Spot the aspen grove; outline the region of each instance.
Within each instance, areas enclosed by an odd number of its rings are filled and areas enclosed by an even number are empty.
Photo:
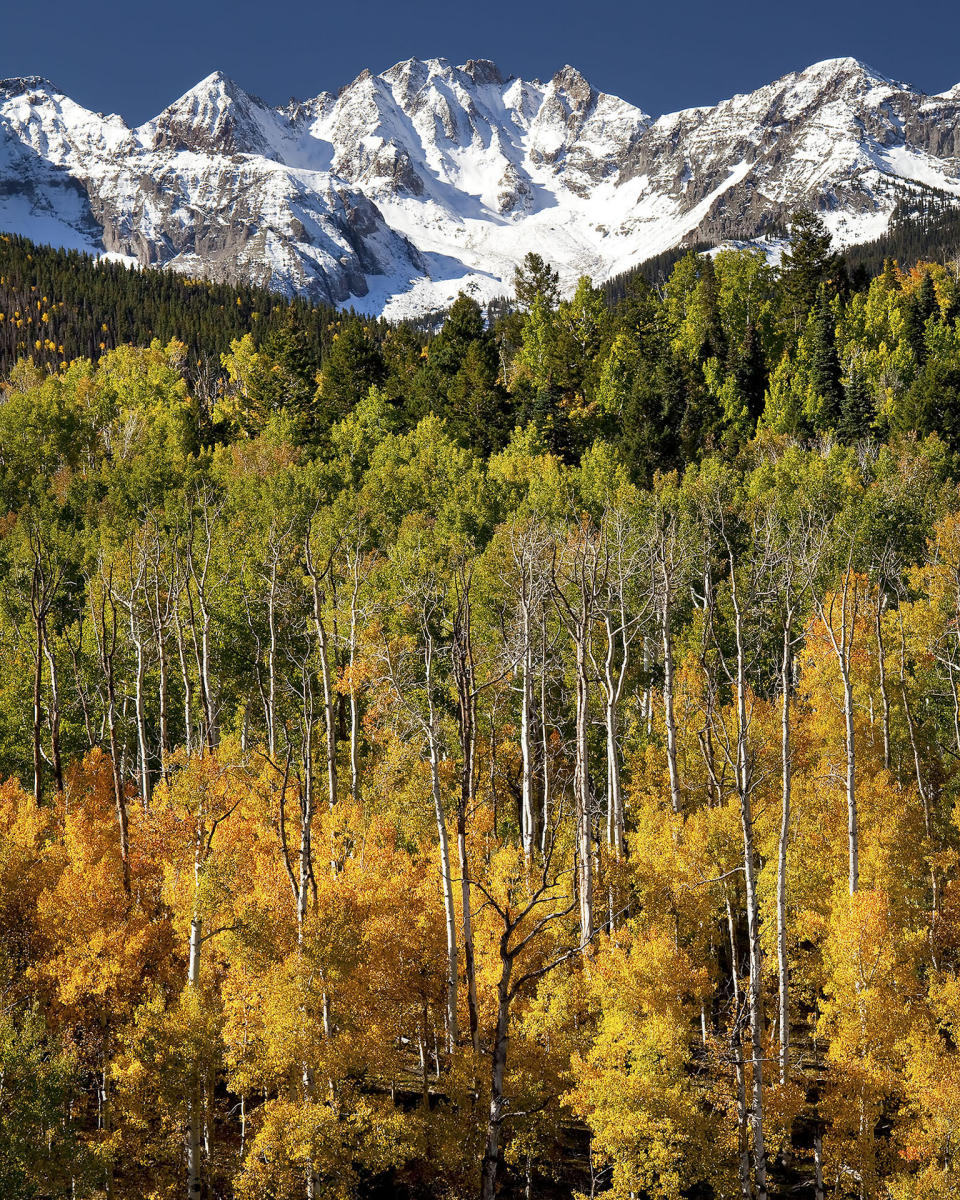
[[[546,264],[529,260],[518,277],[518,305],[489,323],[463,297],[437,336],[343,320],[326,340],[323,360],[296,375],[296,332],[234,339],[212,384],[181,342],[117,348],[50,368],[22,360],[9,372],[0,406],[0,1188],[5,1197],[293,1198],[558,1196],[935,1199],[960,1195],[960,497],[957,466],[960,286],[949,268],[927,264],[852,287],[810,219],[798,218],[792,254],[778,273],[752,252],[684,258],[658,293],[641,285],[612,308],[587,282],[564,301]]]

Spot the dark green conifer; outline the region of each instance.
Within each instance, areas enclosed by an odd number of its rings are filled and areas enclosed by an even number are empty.
[[[821,430],[835,429],[840,415],[844,397],[841,382],[841,372],[836,342],[836,333],[832,308],[825,285],[820,290],[809,318],[806,331],[810,346],[809,376],[811,388],[820,399],[820,405],[815,422],[817,428]]]
[[[559,300],[559,276],[557,271],[538,254],[534,252],[528,252],[521,265],[515,268],[514,281],[514,289],[517,306],[527,312],[532,306],[535,298],[539,296],[550,310],[555,308]]]
[[[386,378],[387,370],[382,351],[365,324],[355,316],[343,320],[322,363],[317,393],[318,420],[321,427],[326,427],[342,419],[367,395],[371,386],[380,386]]]
[[[841,411],[837,427],[837,434],[841,441],[852,444],[870,436],[875,416],[875,408],[874,399],[868,382],[864,373],[859,365],[855,364],[850,371],[849,377],[845,384]]]
[[[791,217],[789,249],[783,254],[781,264],[781,281],[786,309],[793,321],[795,331],[799,331],[807,314],[815,303],[820,289],[825,286],[836,292],[839,283],[842,261],[839,255],[832,252],[830,235],[821,219],[810,211],[798,211]]]

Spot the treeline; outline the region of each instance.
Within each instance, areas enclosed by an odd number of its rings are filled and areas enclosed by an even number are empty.
[[[95,359],[122,344],[149,345],[155,338],[165,344],[173,339],[184,342],[196,383],[206,383],[203,372],[215,378],[220,374],[219,355],[228,349],[230,340],[252,330],[262,342],[285,326],[294,325],[309,348],[316,368],[332,333],[327,331],[337,318],[335,310],[253,287],[218,284],[157,269],[139,269],[77,252],[43,247],[17,235],[0,234],[0,376],[7,377],[16,360],[28,357],[45,370],[59,371],[76,358]]]
[[[615,305],[627,299],[635,289],[638,279],[654,287],[666,281],[675,265],[689,253],[701,254],[711,249],[710,244],[703,242],[695,242],[684,246],[667,250],[651,257],[635,267],[613,277],[604,283],[603,290],[608,302]]]
[[[269,349],[244,334],[224,356],[225,386],[208,406],[196,400],[182,344],[122,347],[54,373],[19,363],[0,404],[0,826],[0,1189],[6,1197],[312,1197],[607,1193],[614,1197],[950,1197],[960,1168],[960,875],[960,494],[956,482],[957,281],[942,267],[884,271],[864,293],[850,293],[815,221],[797,219],[792,251],[777,274],[753,253],[681,260],[660,297],[642,289],[612,312],[588,282],[560,301],[553,271],[532,257],[517,276],[517,307],[495,330],[462,298],[435,339],[344,320],[312,380],[292,324]]]
[[[850,247],[844,253],[851,270],[871,276],[881,271],[887,258],[909,268],[924,260],[945,263],[955,262],[960,256],[960,211],[953,196],[928,192],[921,196],[901,199],[894,209],[888,229],[879,239]]]

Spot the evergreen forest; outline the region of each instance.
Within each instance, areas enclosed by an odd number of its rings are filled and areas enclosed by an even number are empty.
[[[912,255],[845,262],[814,214],[796,213],[779,267],[757,251],[689,252],[663,270],[561,295],[556,270],[532,253],[517,268],[514,295],[486,312],[466,294],[437,322],[395,325],[242,288],[105,264],[4,236],[0,243],[0,1190],[3,1200],[593,1200],[946,1200],[960,1193],[960,263]]]

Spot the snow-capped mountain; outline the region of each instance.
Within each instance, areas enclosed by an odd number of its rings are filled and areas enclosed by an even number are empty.
[[[410,59],[377,76],[366,71],[342,91],[274,109],[215,72],[152,120],[133,129],[120,117],[90,113],[39,77],[0,82],[0,228],[37,239],[221,279],[239,278],[392,317],[444,308],[463,289],[485,299],[508,292],[514,267],[531,248],[556,265],[567,287],[582,273],[600,281],[686,241],[757,240],[800,205],[820,210],[839,245],[866,240],[882,232],[899,197],[913,191],[960,196],[960,86],[933,97],[887,79],[853,59],[829,60],[717,105],[653,118],[619,98],[599,92],[572,67],[563,67],[548,83],[503,77],[493,62]]]

